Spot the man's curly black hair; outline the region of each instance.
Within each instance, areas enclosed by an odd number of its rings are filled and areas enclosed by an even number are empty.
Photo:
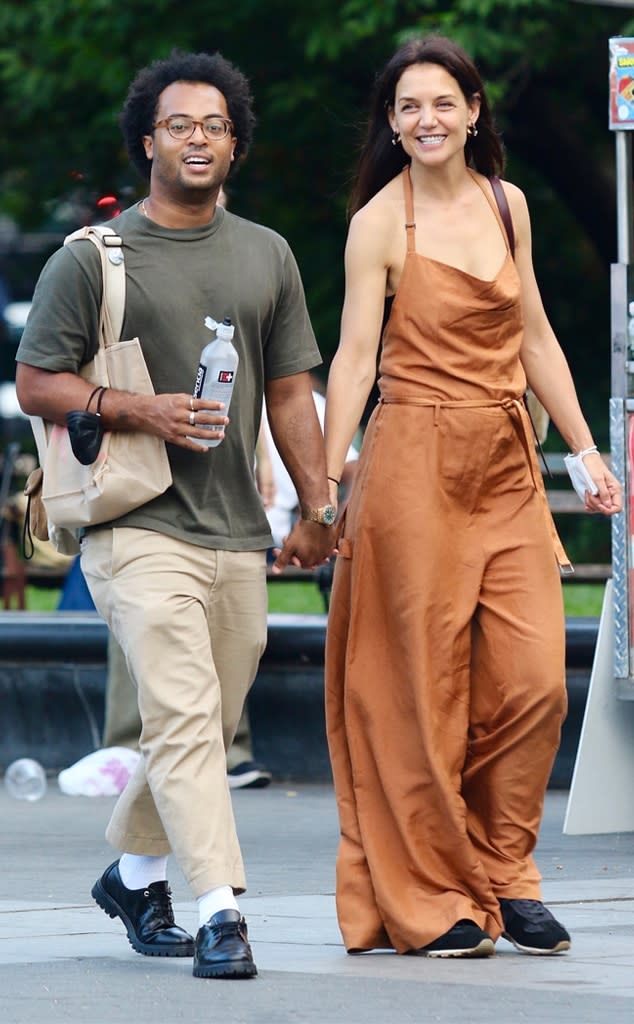
[[[146,181],[150,180],[151,162],[146,156],[143,144],[143,136],[152,134],[160,93],[172,83],[181,81],[202,82],[212,85],[224,95],[237,141],[229,176],[235,173],[247,153],[252,138],[255,121],[252,107],[253,101],[248,81],[241,71],[218,53],[189,53],[174,49],[167,58],[156,60],[139,72],[131,84],[120,117],[120,124],[131,163]]]

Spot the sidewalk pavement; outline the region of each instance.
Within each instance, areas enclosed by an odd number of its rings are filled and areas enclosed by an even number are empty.
[[[411,1022],[465,1024],[527,1022],[531,1024],[630,1024],[634,1018],[634,834],[583,837],[562,835],[567,793],[549,791],[537,859],[544,878],[544,898],[573,934],[572,951],[555,957],[528,957],[501,939],[491,960],[432,960],[385,953],[346,957],[337,926],[333,896],[337,825],[333,791],[329,785],[274,786],[258,791],[234,791],[233,800],[251,888],[239,901],[248,921],[259,978],[236,982],[193,979],[190,961],[138,956],[128,944],[121,923],[110,919],[90,900],[91,885],[115,856],[102,836],[114,799],[63,796],[52,779],[44,799],[32,804],[15,801],[0,786],[0,1021],[4,1024],[136,1024],[224,1022],[228,1024],[407,1024]],[[194,932],[198,917],[181,874],[170,861],[177,922]]]

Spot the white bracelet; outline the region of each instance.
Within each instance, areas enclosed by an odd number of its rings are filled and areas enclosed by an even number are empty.
[[[574,456],[577,458],[582,458],[588,454],[593,453],[598,453],[598,448],[596,445],[592,445],[592,446],[579,452]]]

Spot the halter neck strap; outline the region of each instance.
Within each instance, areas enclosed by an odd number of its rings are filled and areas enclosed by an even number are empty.
[[[494,195],[494,200],[478,176],[470,167],[466,169],[482,192],[493,212],[500,228],[508,251],[514,257],[515,242],[512,221],[506,198],[498,179],[489,179]],[[407,253],[415,252],[415,228],[413,190],[409,163],[403,169],[403,183],[406,219],[405,226],[407,237]]]
[[[413,188],[410,173],[409,165],[406,165],[403,170],[403,180],[406,220],[405,226],[407,235],[407,252],[415,252],[415,228],[413,194]]]

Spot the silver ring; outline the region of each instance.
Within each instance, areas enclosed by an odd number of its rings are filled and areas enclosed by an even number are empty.
[[[189,416],[189,423],[191,426],[195,426],[195,413],[192,411]]]
[[[193,397],[190,397],[190,408],[192,411],[193,412],[194,410]]]

